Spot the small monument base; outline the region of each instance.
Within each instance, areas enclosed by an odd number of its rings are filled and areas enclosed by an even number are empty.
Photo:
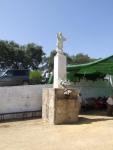
[[[48,89],[43,89],[43,96],[42,113],[42,117],[43,121],[46,121],[50,123],[51,124],[59,124],[70,123],[74,123],[78,121],[78,117],[80,108],[80,103],[78,98],[78,94],[80,94],[74,89],[70,89],[71,91],[70,95],[64,95],[64,89],[46,88]]]

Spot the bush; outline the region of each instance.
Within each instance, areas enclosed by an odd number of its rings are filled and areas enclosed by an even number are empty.
[[[42,80],[42,76],[40,71],[34,70],[35,71],[30,71],[29,77],[31,85],[32,84],[40,84]]]

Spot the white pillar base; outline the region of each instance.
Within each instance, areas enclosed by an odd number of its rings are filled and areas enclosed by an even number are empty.
[[[54,58],[54,83],[53,87],[56,88],[61,88],[60,82],[58,81],[62,80],[66,80],[66,56],[65,55],[61,53],[57,53],[55,57]]]

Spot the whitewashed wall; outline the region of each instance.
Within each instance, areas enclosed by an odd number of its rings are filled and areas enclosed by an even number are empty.
[[[42,104],[42,89],[48,87],[52,87],[52,85],[27,85],[29,86],[25,85],[27,86],[16,86],[4,87],[0,87],[0,114],[5,113],[19,112],[28,111],[34,111],[41,110]]]
[[[113,94],[113,87],[111,87],[111,85],[107,80],[105,81],[106,80],[91,81],[81,80],[81,81],[76,83],[75,88],[80,89],[78,90],[82,93],[82,97],[84,98],[95,97],[103,96],[101,97],[108,96],[109,96]]]
[[[34,111],[41,110],[42,106],[42,90],[43,88],[52,87],[52,85],[27,85],[25,86],[16,86],[4,87],[0,87],[0,114],[5,113],[19,112],[28,111]],[[81,81],[76,83],[75,88],[80,90],[79,91],[83,94],[82,95],[83,98],[94,97],[104,96],[108,96],[113,94],[113,89],[110,84],[109,82],[101,80],[97,81],[87,81],[81,80]]]

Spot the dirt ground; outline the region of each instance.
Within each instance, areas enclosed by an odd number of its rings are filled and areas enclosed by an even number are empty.
[[[90,114],[80,115],[79,118],[79,122],[76,124],[56,125],[50,125],[42,122],[42,119],[27,120],[21,121],[17,121],[2,123],[0,123],[0,150],[108,150],[113,150],[113,118],[111,117],[107,117],[104,112],[93,113],[91,112]]]

